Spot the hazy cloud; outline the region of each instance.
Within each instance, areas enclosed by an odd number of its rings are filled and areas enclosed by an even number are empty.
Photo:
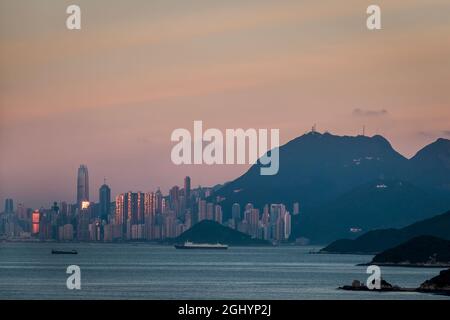
[[[418,132],[418,136],[429,138],[434,138],[432,139],[439,138],[450,138],[450,130],[444,130],[440,131],[420,131]]]
[[[432,138],[436,135],[430,132],[424,131],[418,131],[417,134],[419,137]]]
[[[356,116],[366,116],[370,117],[375,116],[384,116],[388,114],[388,111],[384,109],[378,110],[366,110],[358,108],[357,108],[353,110],[353,115]]]

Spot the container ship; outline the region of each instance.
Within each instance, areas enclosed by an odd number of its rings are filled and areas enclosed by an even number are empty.
[[[228,245],[221,244],[219,243],[215,244],[199,243],[195,243],[187,241],[183,244],[178,244],[174,245],[176,249],[217,249],[221,250],[228,249]]]

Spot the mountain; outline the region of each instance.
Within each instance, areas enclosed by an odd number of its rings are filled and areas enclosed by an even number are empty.
[[[214,194],[226,198],[223,202],[224,206],[231,205],[235,202],[245,205],[249,201],[258,206],[262,206],[267,203],[274,203],[278,202],[291,203],[299,200],[302,205],[308,207],[322,203],[352,189],[357,186],[386,176],[393,177],[401,177],[400,172],[408,160],[394,150],[386,139],[378,135],[373,137],[359,136],[354,137],[346,136],[336,136],[328,133],[322,134],[315,132],[311,132],[295,139],[280,147],[279,152],[279,173],[272,176],[260,176],[260,163],[253,165],[245,174],[221,188]]]
[[[396,246],[415,237],[426,235],[432,236],[448,240],[450,240],[450,211],[422,221],[417,222],[401,229],[383,229],[370,231],[353,240],[349,239],[342,239],[333,242],[321,250],[322,253],[363,253],[370,254],[380,252]]]
[[[191,241],[195,243],[219,243],[237,246],[252,245],[270,245],[267,241],[250,238],[251,236],[235,230],[224,226],[212,220],[203,220],[184,232],[174,240],[177,243],[183,243],[186,241]]]
[[[406,241],[406,242],[377,254],[369,264],[384,265],[399,265],[403,266],[407,265],[414,266],[450,266],[450,241],[431,236],[419,236]]]
[[[351,230],[359,230],[364,231],[382,228],[398,228],[429,217],[450,208],[450,198],[442,195],[433,193],[428,190],[420,188],[408,182],[397,180],[378,180],[357,187],[322,206],[310,209],[308,213],[295,220],[294,228],[303,236],[317,242],[329,242],[339,238],[354,237],[359,233],[352,233]]]
[[[301,206],[301,215],[293,217],[292,237],[305,237],[317,243],[327,242],[340,237],[349,236],[349,227],[356,227],[365,230],[389,227],[401,227],[415,221],[429,217],[450,208],[450,168],[449,164],[450,140],[440,139],[418,152],[416,156],[409,160],[396,152],[385,138],[379,135],[371,137],[363,136],[339,136],[326,133],[309,132],[279,147],[279,173],[272,176],[260,176],[260,163],[255,164],[242,176],[228,183],[214,193],[209,200],[220,198],[225,218],[231,217],[231,205],[236,202],[243,207],[249,202],[260,208],[269,203],[284,203],[290,209],[294,202],[299,202]],[[374,189],[375,185],[388,185],[387,190]]]
[[[443,190],[450,191],[450,179],[449,175],[450,171],[450,140],[440,138],[433,143],[423,148],[410,160],[412,169],[414,169],[412,173],[412,181],[421,185],[432,187],[438,190]]]

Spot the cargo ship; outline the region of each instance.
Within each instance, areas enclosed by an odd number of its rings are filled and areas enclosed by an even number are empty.
[[[215,249],[215,250],[219,249],[224,250],[224,249],[228,249],[228,245],[221,244],[219,243],[215,244],[201,243],[195,243],[187,241],[183,244],[177,244],[173,246],[177,249]]]

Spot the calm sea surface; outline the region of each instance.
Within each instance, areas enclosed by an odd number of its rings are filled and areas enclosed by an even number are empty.
[[[314,247],[232,247],[225,251],[189,250],[177,250],[172,247],[147,244],[108,244],[0,243],[0,299],[449,299],[449,297],[427,294],[407,293],[348,292],[335,289],[339,286],[351,283],[353,279],[366,280],[366,267],[359,267],[355,264],[371,261],[372,256],[350,255],[325,255],[309,254],[309,251],[319,249]],[[425,280],[437,275],[441,269],[382,267],[382,275],[388,282],[406,287],[416,287]],[[66,286],[66,267],[74,264],[81,267],[81,290],[68,290]],[[51,255],[51,248],[58,249],[78,249],[79,255]]]

